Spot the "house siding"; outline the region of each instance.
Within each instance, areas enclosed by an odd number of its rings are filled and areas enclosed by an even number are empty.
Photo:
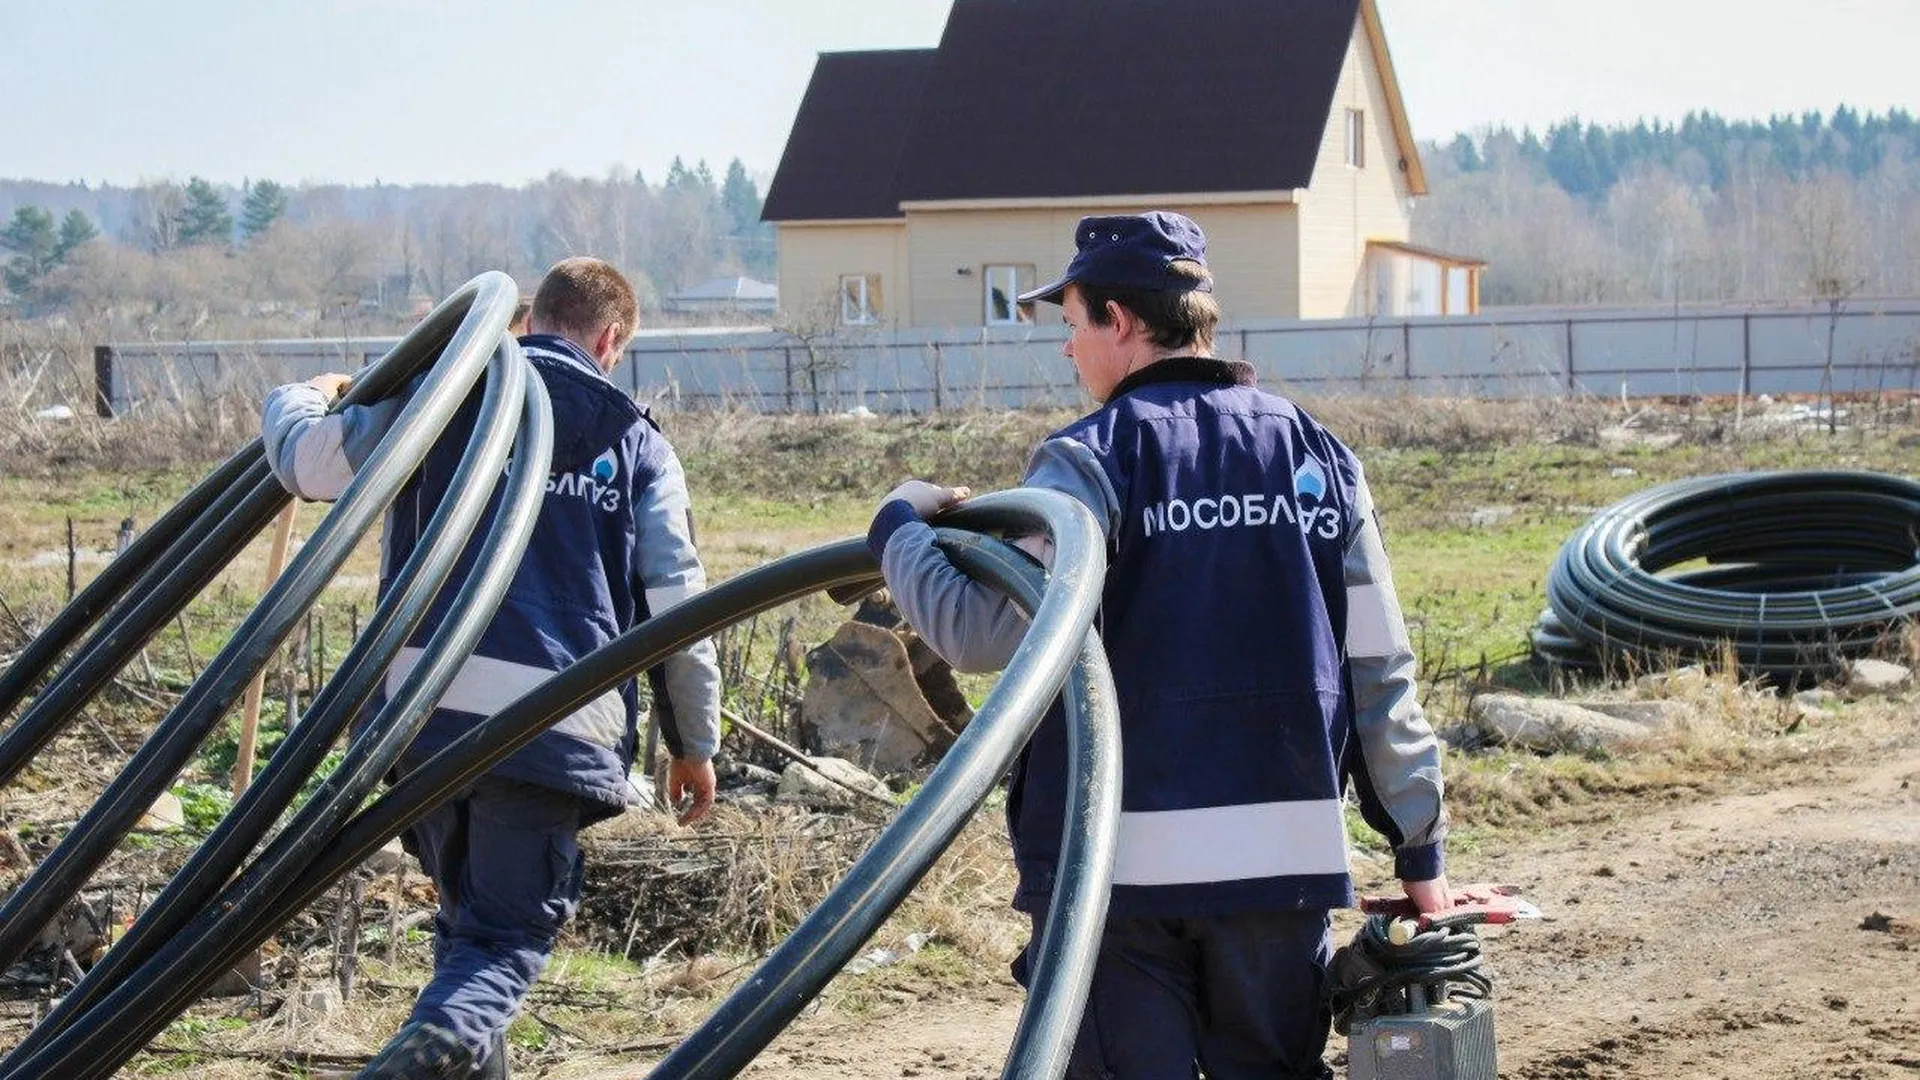
[[[911,324],[922,327],[974,326],[984,324],[983,267],[988,264],[1033,264],[1036,284],[1052,280],[1074,255],[1073,230],[1081,216],[1168,209],[1191,216],[1208,235],[1208,261],[1216,280],[1215,292],[1225,312],[1233,318],[1298,317],[1300,289],[1297,221],[1292,204],[1273,203],[1184,205],[1177,203],[1129,207],[909,211],[907,229],[911,268]],[[1056,316],[1042,311],[1037,317],[1050,320]]]
[[[908,271],[906,221],[809,225],[788,223],[778,226],[778,264],[781,312],[786,320],[827,327],[839,323],[838,286],[842,275],[873,274],[881,275],[881,322],[905,325],[912,310],[913,290]]]
[[[1368,314],[1372,277],[1365,265],[1368,240],[1410,240],[1411,230],[1407,201],[1412,191],[1399,165],[1401,153],[1391,124],[1388,95],[1367,39],[1365,20],[1356,20],[1323,138],[1311,188],[1299,196],[1300,261],[1301,267],[1300,318],[1360,317]],[[1365,110],[1364,165],[1358,169],[1347,165],[1347,109]]]

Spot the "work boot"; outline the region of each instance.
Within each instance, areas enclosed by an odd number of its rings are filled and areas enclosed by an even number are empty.
[[[494,1038],[483,1063],[473,1075],[476,1080],[510,1080],[508,1052],[505,1034],[500,1032]]]
[[[356,1080],[468,1080],[474,1069],[473,1054],[452,1032],[438,1026],[414,1020],[405,1025],[367,1066],[357,1075]]]

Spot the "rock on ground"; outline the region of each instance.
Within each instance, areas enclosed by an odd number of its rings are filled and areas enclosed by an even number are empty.
[[[1548,753],[1612,751],[1622,749],[1646,739],[1651,731],[1646,725],[1563,701],[1530,698],[1515,694],[1500,693],[1477,696],[1470,709],[1470,725],[1480,736],[1491,741]]]

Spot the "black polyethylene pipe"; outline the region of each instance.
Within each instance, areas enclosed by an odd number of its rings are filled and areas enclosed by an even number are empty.
[[[175,540],[189,531],[221,496],[234,491],[261,451],[257,441],[231,457],[200,482],[101,570],[19,653],[0,676],[0,718],[7,716],[38,680],[96,619],[112,608],[154,564],[167,562],[163,556],[172,551]],[[0,786],[11,778],[12,772],[0,772]]]
[[[1600,666],[1628,658],[1649,666],[1674,658],[1712,658],[1729,648],[1744,672],[1793,682],[1835,674],[1851,659],[1866,655],[1920,614],[1920,483],[1883,473],[1817,471],[1732,474],[1679,481],[1635,494],[1594,516],[1561,548],[1546,581],[1551,618],[1543,617],[1533,633],[1536,650],[1549,660],[1577,666]],[[1658,571],[1700,558],[1710,567],[1664,577]]]
[[[831,586],[864,583],[869,589],[878,583],[872,560],[862,543],[852,540],[799,553],[720,583],[646,621],[502,709],[407,775],[344,826],[270,903],[248,908],[230,903],[229,889],[211,904],[212,924],[181,936],[187,944],[163,979],[138,971],[61,1035],[58,1045],[65,1059],[79,1063],[72,1080],[109,1076],[199,997],[211,982],[394,837],[553,724],[636,673],[663,661],[668,655],[732,623]]]
[[[523,374],[498,380],[500,399],[523,398],[523,415],[504,494],[484,547],[444,622],[428,642],[421,660],[376,717],[356,736],[336,769],[253,863],[228,887],[216,908],[258,907],[272,900],[353,812],[413,739],[503,600],[538,518],[551,459],[552,420],[544,384],[528,371],[516,345],[507,342],[497,356],[509,357],[507,371]],[[181,890],[166,924],[155,923],[140,949],[95,983],[97,968],[0,1065],[0,1076],[88,1075],[82,1034],[60,1039],[84,1014],[96,1024],[109,1023],[140,985],[162,983],[176,977],[176,958],[218,918],[208,901],[248,849],[242,847],[232,862],[182,868],[167,889]],[[378,674],[374,654],[385,652],[384,664],[421,620],[439,585],[415,584],[419,578],[445,578],[464,547],[467,530],[489,490],[483,483],[461,483],[498,474],[513,424],[488,422],[492,411],[484,404],[476,436],[491,430],[483,445],[472,445],[449,489],[457,494],[441,506],[382,607],[397,609],[388,632],[363,634],[362,643],[377,635],[387,640],[369,651],[364,666]],[[222,822],[257,838],[292,798],[291,794],[252,806],[236,805]],[[349,710],[343,708],[326,724],[310,715],[288,740],[312,744],[305,759],[326,752]],[[132,932],[103,958],[102,964],[135,941]],[[310,764],[303,772],[286,772],[296,781],[313,770]],[[104,995],[96,1016],[84,1011]],[[489,404],[497,382],[488,383]],[[84,1002],[68,1007],[88,989]]]
[[[286,503],[288,496],[269,472],[261,440],[256,439],[203,480],[168,514],[107,568],[34,639],[0,679],[7,695],[0,710],[3,717],[75,637],[97,619],[98,628],[41,690],[31,707],[0,739],[0,787],[7,783],[95,697],[140,649],[204,589]],[[440,354],[464,319],[487,276],[470,281],[427,315],[390,353],[358,375],[340,404],[362,404],[389,396]]]
[[[74,894],[172,779],[280,644],[416,468],[465,397],[500,338],[497,328],[490,339],[481,332],[486,313],[517,303],[517,286],[505,274],[491,273],[475,279],[472,307],[448,346],[446,375],[427,383],[410,399],[391,430],[284,572],[118,775],[69,833],[0,907],[0,964],[17,959],[44,926]],[[271,502],[269,517],[289,498],[282,490]]]
[[[562,718],[636,673],[662,662],[666,656],[726,626],[819,590],[877,583],[870,554],[859,541],[846,541],[790,556],[718,584],[638,626],[499,711],[405,777],[347,825],[271,903],[247,908],[216,901],[214,923],[195,934],[164,979],[131,980],[72,1027],[69,1059],[84,1069],[74,1080],[107,1076],[198,997],[211,981],[394,836]],[[1075,575],[1064,551],[1055,578],[1073,580],[1075,591],[1090,587],[1097,602],[1101,573]],[[1045,945],[1065,958],[1082,955],[1068,938],[1099,931],[1097,920]],[[989,498],[1020,504],[1036,493],[1011,492]],[[1050,590],[1048,605],[1064,607],[1063,591]],[[916,803],[938,799],[941,791],[924,789]],[[1090,977],[1090,969],[1070,974],[1076,980]],[[1053,692],[1047,689],[1036,704],[1042,707]],[[1087,865],[1095,865],[1097,852],[1089,852]]]
[[[0,1076],[26,1061],[137,965],[172,946],[175,936],[231,877],[330,751],[342,727],[370,696],[386,668],[448,578],[487,506],[494,480],[506,465],[518,417],[521,436],[504,505],[474,574],[453,606],[460,631],[453,639],[443,632],[429,646],[411,681],[433,674],[435,699],[455,673],[500,602],[539,510],[551,449],[551,414],[539,378],[531,376],[516,344],[507,339],[494,354],[473,433],[445,499],[345,660],[258,776],[127,933],[0,1064]],[[404,688],[367,730],[402,729],[399,746],[368,764],[365,740],[356,740],[334,772],[247,872],[250,881],[283,882],[288,864],[304,861],[369,792],[418,728],[383,720],[413,706]],[[490,316],[502,334],[512,308],[502,305],[498,311],[480,313],[483,334]],[[51,1075],[70,1071],[60,1064],[35,1064],[26,1075]],[[432,706],[417,711],[422,721]]]
[[[1008,1080],[1050,1080],[1064,1075],[1084,1009],[1106,918],[1120,817],[1122,751],[1116,695],[1104,649],[1096,633],[1089,628],[1077,662],[1062,690],[1068,754],[1068,786],[1057,877],[1028,982],[1028,990],[1001,1075]],[[1044,583],[1038,569],[1013,547],[978,535],[942,529],[943,547],[972,576],[1001,586],[1030,613]],[[997,570],[984,564],[989,558],[1003,564]]]
[[[284,506],[288,498],[257,454],[234,488],[221,494],[204,517],[147,570],[127,582],[121,602],[102,614],[95,629],[55,675],[47,680],[26,710],[0,740],[0,785],[8,783],[101,692],[139,649],[198,594]]]
[[[650,1076],[662,1080],[712,1080],[736,1075],[805,1007],[890,914],[960,830],[996,782],[1008,771],[1064,682],[1096,613],[1106,573],[1101,533],[1084,507],[1060,493],[1025,490],[982,497],[951,519],[1050,535],[1055,541],[1053,588],[1035,611],[1029,631],[988,698],[909,803],[814,910],[706,1022],[657,1065]],[[1019,500],[1049,509],[1042,521],[1014,510]],[[1078,930],[1098,933],[1104,918]],[[1018,588],[1017,580],[993,584],[1006,589]]]

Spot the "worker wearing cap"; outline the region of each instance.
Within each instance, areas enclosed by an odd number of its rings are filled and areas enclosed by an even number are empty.
[[[1450,906],[1441,860],[1445,823],[1438,743],[1417,702],[1413,658],[1366,484],[1354,454],[1290,400],[1256,388],[1251,365],[1212,356],[1218,314],[1200,227],[1179,213],[1084,217],[1075,232],[1077,253],[1060,279],[1018,299],[1060,304],[1068,331],[1064,352],[1099,408],[1048,438],[1035,453],[1023,483],[1077,497],[1102,526],[1110,553],[1099,626],[1114,671],[1124,743],[1123,814],[1107,925],[1068,1076],[1159,1079],[1205,1074],[1212,1080],[1307,1080],[1330,1075],[1321,1062],[1329,1025],[1322,992],[1330,949],[1329,909],[1353,904],[1342,799],[1350,784],[1366,820],[1392,843],[1404,891],[1425,912]],[[961,670],[999,670],[1025,633],[1025,620],[1006,598],[965,576],[942,554],[925,520],[968,492],[910,479],[882,500],[868,536],[903,615]],[[1014,905],[1035,918],[1035,937],[1014,968],[1024,982],[1050,896],[1063,827],[1067,771],[1065,721],[1057,706],[1034,736],[1010,779],[1008,813],[1019,882]],[[1043,537],[1020,542],[1044,562],[1052,555]]]

